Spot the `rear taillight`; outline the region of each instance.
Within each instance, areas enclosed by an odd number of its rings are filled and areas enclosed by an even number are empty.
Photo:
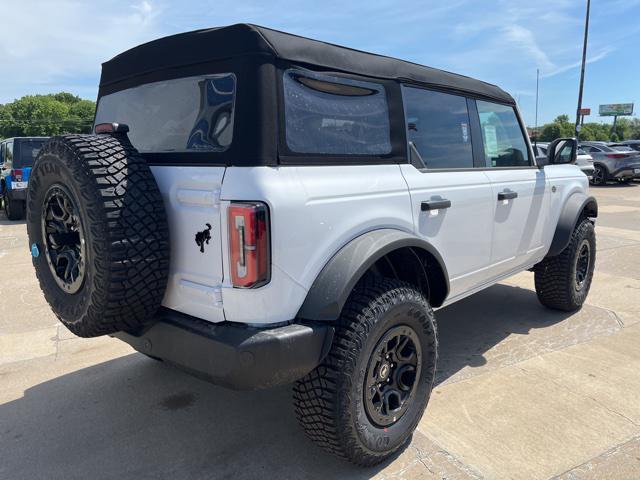
[[[228,209],[229,248],[231,277],[233,286],[240,288],[254,288],[266,284],[270,278],[270,261],[269,218],[267,205],[259,202],[232,202]]]
[[[11,175],[14,181],[18,182],[22,182],[23,177],[23,173],[22,169],[14,169],[11,171]]]
[[[606,154],[607,158],[618,159],[626,158],[630,155],[627,154],[621,153],[613,153],[611,154]]]

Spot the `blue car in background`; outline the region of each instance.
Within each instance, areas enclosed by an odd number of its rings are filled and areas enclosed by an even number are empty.
[[[38,153],[49,137],[15,137],[2,140],[0,144],[0,198],[8,218],[12,220],[19,220],[25,217],[26,196],[30,172]]]

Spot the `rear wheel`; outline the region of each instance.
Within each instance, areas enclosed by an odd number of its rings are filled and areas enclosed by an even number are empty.
[[[592,185],[602,185],[606,184],[608,177],[608,173],[606,169],[603,165],[597,164],[594,167],[594,172],[591,181]]]
[[[5,212],[8,219],[14,221],[23,219],[25,215],[25,202],[21,200],[13,200],[9,194],[5,195],[4,204]]]
[[[434,379],[437,355],[436,327],[432,310],[423,295],[410,285],[396,280],[382,279],[356,288],[345,306],[337,327],[332,347],[324,362],[308,375],[297,382],[294,388],[294,404],[297,418],[309,437],[331,453],[360,465],[372,465],[383,461],[407,444],[420,419],[429,399]]]

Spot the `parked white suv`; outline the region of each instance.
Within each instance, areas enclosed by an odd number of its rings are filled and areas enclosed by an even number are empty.
[[[496,86],[459,75],[254,26],[243,24],[170,36],[132,49],[103,64],[94,134],[57,136],[44,145],[32,171],[28,199],[28,230],[34,267],[47,300],[64,325],[79,336],[113,335],[142,352],[214,382],[240,390],[292,383],[296,415],[309,436],[328,450],[355,463],[369,465],[382,461],[407,444],[428,402],[435,374],[438,343],[433,309],[448,305],[521,271],[532,269],[540,302],[552,308],[570,311],[580,308],[589,290],[594,267],[596,200],[588,195],[588,180],[575,165],[576,141],[564,138],[549,144],[547,166],[537,164],[513,98]]]

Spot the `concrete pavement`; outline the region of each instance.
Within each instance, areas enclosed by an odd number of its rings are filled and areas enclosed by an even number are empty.
[[[640,479],[640,183],[627,186],[612,185],[592,189],[601,204],[597,230],[598,253],[596,275],[587,304],[580,312],[570,315],[545,309],[537,302],[530,272],[523,273],[436,313],[441,337],[439,371],[433,397],[409,448],[389,463],[369,470],[353,467],[325,454],[306,439],[294,420],[288,387],[253,393],[234,392],[209,385],[134,352],[126,345],[112,338],[77,339],[60,325],[43,300],[31,266],[24,224],[0,219],[0,479],[115,478],[256,478],[503,479]]]

